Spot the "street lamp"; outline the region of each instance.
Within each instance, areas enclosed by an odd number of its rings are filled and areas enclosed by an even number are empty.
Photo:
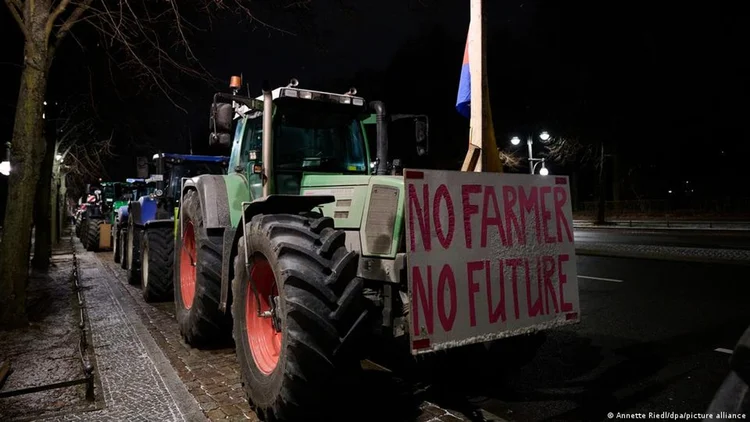
[[[545,163],[546,162],[542,161],[542,167],[539,172],[540,175],[543,176],[547,176],[549,173],[548,169],[546,168]]]
[[[0,174],[2,174],[6,176],[9,176],[11,170],[10,161],[10,153],[11,143],[7,141],[6,146],[6,160],[1,162],[0,163]]]
[[[533,137],[529,136],[527,140],[528,151],[529,157],[529,166],[530,174],[534,174],[535,168],[538,163],[542,162],[542,168],[540,170],[540,174],[545,175],[548,174],[548,170],[544,166],[544,158],[533,158]],[[539,134],[539,138],[544,142],[550,139],[550,135],[547,131],[543,131]],[[513,136],[510,141],[512,145],[519,145],[521,141],[518,136]],[[542,174],[542,169],[544,172],[544,174]]]
[[[57,154],[56,156],[56,160],[60,162],[62,161],[63,157],[61,154]]]

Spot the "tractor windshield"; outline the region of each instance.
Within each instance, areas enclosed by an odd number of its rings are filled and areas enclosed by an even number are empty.
[[[178,197],[182,178],[188,178],[203,174],[224,174],[225,170],[224,165],[220,163],[210,162],[188,161],[183,161],[178,164],[173,164],[169,173],[169,179],[165,179],[166,184],[165,191],[167,197]]]
[[[275,166],[277,172],[294,171],[357,174],[367,174],[365,141],[358,116],[352,112],[344,109],[319,106],[317,107],[281,107],[277,110],[274,126]]]

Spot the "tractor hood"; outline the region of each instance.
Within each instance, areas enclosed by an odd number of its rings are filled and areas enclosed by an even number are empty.
[[[321,206],[324,215],[333,217],[337,228],[348,230],[362,230],[362,253],[366,256],[395,256],[403,227],[404,180],[402,176],[372,175],[333,175],[311,174],[303,176],[301,195],[332,195],[336,198],[335,202]]]

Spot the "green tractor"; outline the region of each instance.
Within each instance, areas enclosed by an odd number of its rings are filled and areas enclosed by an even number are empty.
[[[176,317],[185,342],[196,347],[208,345],[233,334],[245,392],[261,419],[314,420],[341,406],[340,390],[349,388],[344,381],[365,355],[360,345],[364,339],[384,338],[407,344],[402,351],[418,354],[532,332],[536,328],[529,325],[501,334],[497,326],[443,344],[424,342],[427,332],[411,329],[411,274],[407,274],[407,182],[396,159],[389,161],[388,123],[392,121],[381,101],[367,103],[352,90],[344,95],[298,88],[298,81],[273,90],[263,89],[263,96],[254,99],[237,95],[239,85],[233,77],[233,94],[216,93],[212,104],[210,144],[232,147],[227,175],[201,175],[182,181],[179,224],[175,247],[174,296]],[[407,116],[403,122],[412,122],[415,139],[400,141],[417,147],[418,155],[426,153],[429,142],[425,116]],[[366,131],[375,127],[377,155],[371,158]],[[458,179],[459,172],[446,172],[439,177]],[[451,255],[431,255],[436,265]],[[544,327],[563,323],[559,317]],[[445,309],[436,311],[444,322]],[[442,270],[439,285],[447,283]],[[429,316],[430,334],[435,321]],[[446,296],[429,292],[429,298]],[[568,323],[578,318],[568,315]]]
[[[112,245],[113,259],[115,263],[121,263],[122,259],[125,242],[123,228],[127,227],[128,215],[128,206],[130,202],[144,196],[151,194],[155,189],[154,183],[148,183],[146,179],[128,178],[124,184],[120,184],[116,190],[116,199],[113,206],[111,218],[112,230]]]

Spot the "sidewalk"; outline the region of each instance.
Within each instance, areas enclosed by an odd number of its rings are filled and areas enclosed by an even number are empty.
[[[95,379],[95,401],[86,401],[83,386],[69,387],[0,399],[0,420],[100,421],[148,420],[159,421],[201,421],[205,418],[197,402],[187,391],[179,378],[132,309],[121,289],[111,277],[106,277],[103,266],[94,254],[85,252],[76,240],[76,246],[89,340],[93,347],[92,361]],[[79,334],[77,302],[74,298],[71,275],[73,267],[70,238],[65,238],[61,243],[62,247],[53,252],[53,264],[48,277],[31,277],[29,291],[29,314],[33,324],[22,329],[0,332],[0,355],[10,357],[13,371],[1,392],[79,378],[83,372],[76,357]]]
[[[33,325],[17,330],[0,332],[0,360],[9,356],[14,370],[0,392],[80,378],[82,373],[77,347],[80,331],[78,327],[78,305],[72,285],[73,244],[79,264],[86,317],[86,330],[95,379],[95,401],[86,401],[84,386],[70,387],[0,399],[0,420],[99,421],[259,421],[245,399],[239,378],[239,370],[232,344],[209,350],[190,349],[182,340],[174,317],[173,303],[146,304],[141,298],[139,289],[126,283],[122,269],[111,261],[109,252],[97,253],[86,252],[78,241],[65,238],[55,254],[49,276],[32,278],[29,287],[29,309]],[[413,420],[435,422],[469,420],[459,412],[447,410],[420,398],[408,388],[403,391],[405,407],[397,407],[392,380],[363,375],[363,393],[379,403],[390,401],[391,405],[357,410],[351,420]],[[503,421],[487,413],[486,420]]]
[[[607,225],[596,225],[593,220],[588,220],[574,219],[573,224],[575,228],[625,229],[653,229],[686,230],[705,230],[728,231],[750,231],[750,221],[703,221],[673,220],[661,219],[645,220],[607,219]]]
[[[576,245],[576,255],[581,256],[590,256],[611,257],[645,259],[699,263],[741,265],[750,265],[750,251],[746,250],[730,249],[700,248],[653,245],[635,245],[627,244],[586,242],[585,244]]]

